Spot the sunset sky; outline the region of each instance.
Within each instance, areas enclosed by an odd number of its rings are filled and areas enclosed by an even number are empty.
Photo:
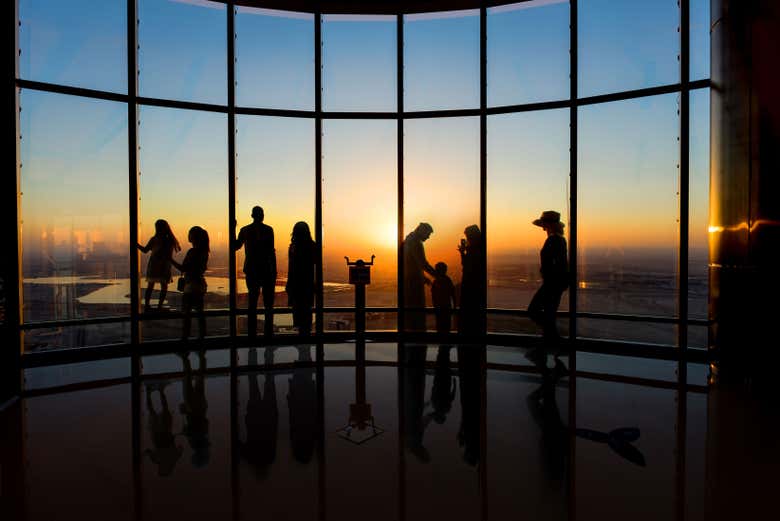
[[[120,103],[24,90],[21,95],[22,202],[24,246],[29,251],[53,232],[56,244],[102,242],[121,251],[128,237],[127,109]],[[582,248],[650,248],[675,251],[678,239],[679,94],[581,107],[579,114],[579,229]],[[206,227],[216,250],[226,251],[228,233],[227,122],[225,114],[143,106],[139,111],[140,239],[150,238],[155,218],[167,218],[183,243],[190,225]],[[323,243],[326,259],[377,255],[385,269],[394,270],[397,217],[397,133],[395,120],[325,120],[323,124]],[[545,209],[558,209],[568,225],[569,109],[557,109],[488,117],[488,220],[489,252],[506,254],[538,251],[544,236],[529,223]],[[431,222],[435,231],[426,247],[430,261],[458,262],[455,248],[465,226],[479,223],[479,117],[406,120],[404,128],[404,236],[420,221]],[[21,0],[20,73],[23,78],[118,92],[126,91],[124,2]],[[678,82],[678,1],[619,2],[580,0],[580,97]],[[194,0],[139,0],[139,83],[141,96],[226,104],[225,6]],[[314,120],[239,115],[236,122],[238,226],[248,223],[251,207],[258,203],[266,209],[266,222],[275,228],[281,270],[293,223],[301,219],[314,226]],[[541,0],[488,11],[488,102],[492,106],[569,98],[568,2]],[[236,18],[237,104],[246,106],[313,110],[313,16],[241,8]],[[443,15],[415,15],[405,20],[405,110],[476,108],[479,104],[479,16],[472,11]],[[336,111],[396,111],[396,27],[394,17],[325,16],[323,24],[323,109]],[[691,247],[706,247],[709,119],[708,92],[692,92]],[[709,76],[709,62],[706,1],[692,1],[692,80]]]

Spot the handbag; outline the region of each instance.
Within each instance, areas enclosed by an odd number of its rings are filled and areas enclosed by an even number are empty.
[[[185,278],[183,277],[179,277],[177,281],[177,289],[179,292],[183,292],[186,284]]]

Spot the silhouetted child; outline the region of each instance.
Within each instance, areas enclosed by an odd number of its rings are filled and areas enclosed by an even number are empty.
[[[447,265],[443,262],[438,262],[435,266],[435,275],[431,290],[433,307],[435,308],[436,326],[437,333],[449,333],[451,330],[451,322],[452,310],[455,306],[455,289],[451,280],[447,275]]]
[[[455,398],[457,387],[457,381],[453,376],[449,358],[450,346],[440,346],[435,366],[435,370],[431,392],[430,403],[432,410],[426,417],[426,425],[432,420],[439,424],[445,423],[447,416],[452,408],[452,404]]]

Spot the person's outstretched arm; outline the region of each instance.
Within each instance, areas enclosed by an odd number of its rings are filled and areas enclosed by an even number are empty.
[[[151,250],[152,246],[153,239],[151,239],[147,242],[146,246],[142,246],[141,243],[137,244],[137,248],[143,253],[147,253]]]
[[[173,266],[177,268],[180,272],[184,273],[188,262],[189,252],[185,255],[184,261],[183,259],[182,263],[178,263],[175,259],[171,258],[171,262]]]
[[[238,235],[236,239],[233,242],[231,246],[233,251],[237,251],[241,249],[241,248],[244,244],[245,240],[245,238],[243,234],[243,230],[241,230]]]
[[[424,248],[422,243],[416,243],[412,245],[411,254],[416,260],[418,265],[422,267],[423,271],[434,277],[436,273],[435,270],[428,262],[425,256]]]

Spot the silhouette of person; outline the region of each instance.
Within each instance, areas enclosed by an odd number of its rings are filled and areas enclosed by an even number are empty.
[[[443,424],[452,407],[452,403],[455,398],[457,390],[457,381],[450,366],[449,354],[451,348],[448,346],[440,346],[438,351],[430,400],[432,411],[425,417],[428,421],[432,420],[439,424]]]
[[[408,234],[403,243],[404,273],[404,304],[406,308],[412,308],[405,313],[405,329],[411,331],[426,331],[426,317],[424,309],[426,304],[424,287],[429,281],[425,276],[425,272],[435,277],[435,270],[426,260],[423,244],[434,231],[429,223],[420,223],[412,232]]]
[[[245,417],[246,433],[246,442],[239,441],[239,453],[254,469],[258,479],[266,476],[271,465],[275,460],[277,443],[278,421],[278,409],[274,376],[273,371],[267,371],[265,375],[265,379],[263,393],[261,393],[258,379],[259,373],[249,374],[249,395]],[[249,365],[257,365],[257,352],[254,348],[249,350]]]
[[[160,384],[147,384],[146,389],[146,399],[147,413],[149,417],[149,427],[154,450],[146,449],[144,453],[149,455],[150,459],[157,465],[159,476],[164,477],[169,476],[173,471],[183,452],[183,448],[176,445],[173,431],[173,420],[165,392],[166,383]],[[152,394],[156,389],[160,395],[161,407],[160,413],[156,412],[152,400]]]
[[[458,349],[458,370],[460,381],[461,423],[458,434],[458,441],[463,450],[463,460],[470,465],[476,465],[480,459],[480,432],[481,410],[481,367],[482,353],[486,347],[479,345],[460,345]]]
[[[312,319],[312,308],[314,303],[315,281],[316,243],[313,241],[308,224],[302,221],[295,224],[292,233],[291,242],[288,252],[288,276],[285,289],[288,295],[288,304],[293,310],[293,323],[300,335],[309,335],[311,331]]]
[[[206,416],[208,408],[205,390],[205,382],[206,360],[205,351],[200,351],[199,356],[199,371],[194,375],[188,356],[183,356],[184,367],[183,396],[183,402],[180,406],[180,411],[185,417],[185,424],[182,432],[185,436],[193,452],[191,460],[194,467],[200,468],[208,465],[210,458],[209,421]]]
[[[541,250],[541,266],[542,284],[533,297],[528,307],[528,312],[531,319],[543,329],[543,336],[545,347],[557,346],[556,356],[560,351],[560,337],[557,330],[556,317],[562,294],[567,289],[568,281],[568,260],[566,240],[564,236],[564,224],[560,222],[560,213],[553,211],[544,211],[539,219],[534,220],[533,224],[542,228],[547,234],[547,238]],[[544,356],[544,349],[538,348],[527,354],[532,360]]]
[[[456,304],[455,299],[455,288],[449,276],[447,276],[447,265],[443,262],[438,262],[435,266],[435,275],[431,290],[432,302],[435,309],[436,327],[437,333],[443,334],[449,333],[451,329],[452,311]]]
[[[207,268],[210,249],[209,244],[209,236],[205,229],[195,225],[189,230],[188,240],[192,245],[181,264],[172,259],[172,264],[183,273],[184,281],[184,287],[182,291],[182,312],[184,313],[181,339],[186,341],[190,335],[192,311],[195,310],[198,315],[198,324],[199,328],[198,339],[202,340],[206,334],[206,320],[203,313],[204,307],[204,299],[207,288],[205,273]]]
[[[542,435],[540,442],[541,450],[547,471],[550,480],[558,482],[564,481],[568,461],[569,449],[568,428],[562,421],[555,393],[557,383],[561,376],[566,373],[566,369],[560,360],[556,360],[556,365],[552,370],[542,367],[542,382],[539,388],[530,393],[526,400],[531,416],[540,428]]]
[[[290,433],[290,439],[293,457],[297,461],[307,465],[312,459],[316,442],[317,432],[317,392],[314,366],[293,369],[292,377],[288,379],[289,388],[287,398],[289,411]],[[299,346],[298,362],[311,362],[310,346]]]
[[[143,246],[137,243],[137,248],[144,253],[152,252],[148,260],[146,274],[147,286],[144,296],[145,300],[144,313],[151,312],[151,299],[155,283],[161,284],[157,309],[161,310],[167,293],[168,285],[172,280],[171,271],[171,260],[174,253],[181,251],[181,247],[166,220],[158,219],[155,223],[155,235]]]
[[[409,351],[410,359],[408,367],[404,373],[404,381],[405,397],[404,401],[405,417],[405,435],[406,447],[419,461],[424,463],[430,461],[430,453],[423,443],[424,432],[427,423],[424,418],[425,400],[425,362],[427,347],[414,345],[415,349]]]
[[[458,325],[460,334],[471,335],[477,335],[484,334],[486,330],[486,292],[485,279],[486,273],[484,261],[482,234],[477,225],[471,225],[465,228],[464,233],[466,238],[461,240],[458,250],[461,256],[462,270],[461,290]]]
[[[262,289],[264,312],[264,335],[269,338],[273,333],[273,310],[277,272],[273,229],[264,223],[264,210],[259,206],[254,206],[251,215],[254,222],[241,228],[233,247],[235,251],[245,248],[244,272],[248,291],[248,334],[251,338],[256,336],[257,326],[257,304],[260,293]]]

